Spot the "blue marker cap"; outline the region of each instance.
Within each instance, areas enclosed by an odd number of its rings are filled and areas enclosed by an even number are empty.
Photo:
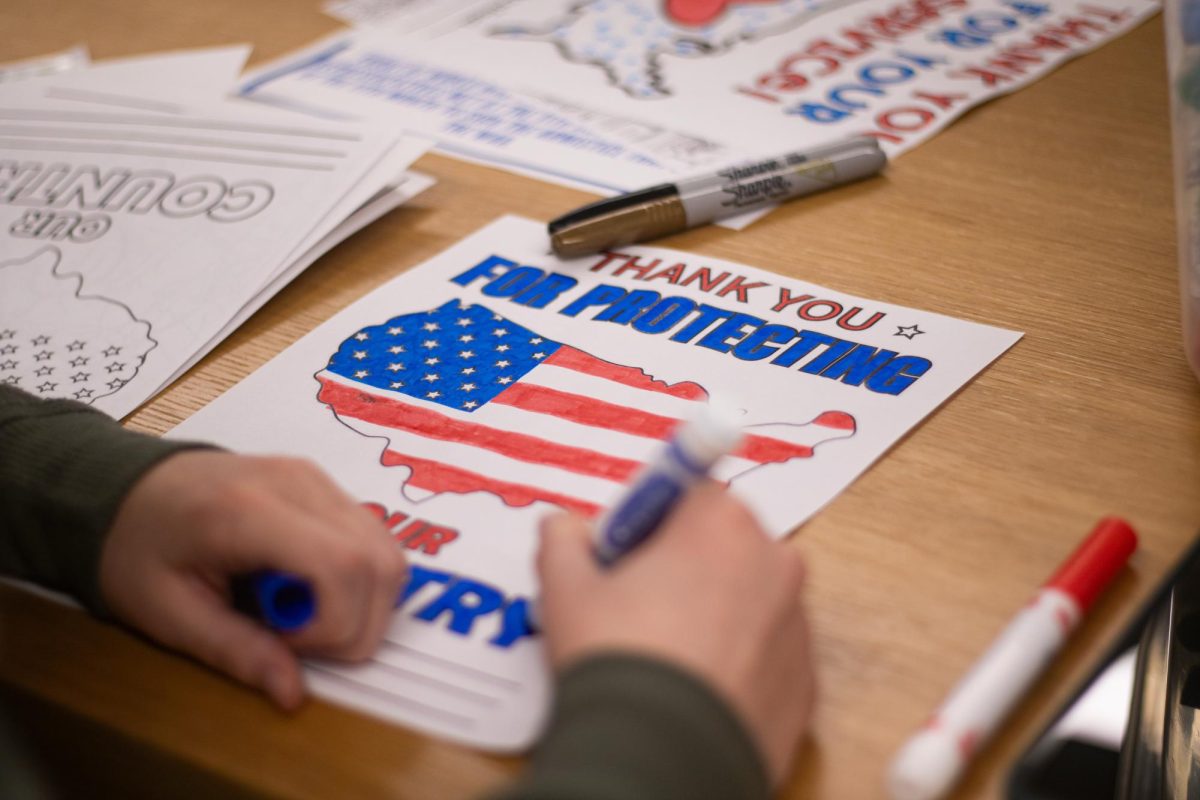
[[[293,632],[305,626],[316,614],[316,597],[311,587],[305,579],[288,573],[264,570],[236,579],[233,583],[234,606],[259,619],[267,626],[279,632]]]

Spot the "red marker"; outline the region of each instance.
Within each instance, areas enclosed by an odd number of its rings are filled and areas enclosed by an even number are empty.
[[[1019,613],[948,696],[931,720],[900,749],[889,771],[889,789],[894,800],[933,800],[944,795],[958,780],[973,755],[989,737],[1063,645],[1084,614],[1128,560],[1137,545],[1137,535],[1126,521],[1113,517],[1103,519],[1084,542],[1050,578],[1030,604]]]

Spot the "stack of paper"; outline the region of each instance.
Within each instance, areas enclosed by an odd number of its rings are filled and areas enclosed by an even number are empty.
[[[185,371],[305,267],[340,240],[428,186],[432,180],[405,171],[431,143],[382,127],[314,122],[311,118],[226,98],[241,71],[249,48],[234,47],[112,61],[2,85],[0,96],[0,381],[44,397],[66,397],[86,402],[116,417],[124,416]]]

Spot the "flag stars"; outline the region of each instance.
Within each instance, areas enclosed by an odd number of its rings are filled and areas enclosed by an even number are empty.
[[[35,375],[38,377],[44,377],[48,376],[52,374],[55,368],[45,365],[35,370]]]
[[[456,324],[460,327],[469,327],[474,323],[468,318],[460,318],[456,320]]]
[[[39,393],[40,394],[52,391],[57,387],[57,383],[46,381],[44,383],[36,387]]]
[[[67,345],[67,350],[70,352],[75,352],[81,350],[86,346],[85,342],[79,340],[75,340]]]
[[[89,358],[82,356],[78,356],[75,358],[70,360],[69,365],[74,368],[78,368],[87,364],[89,360]]]
[[[359,370],[354,373],[354,377],[357,379],[367,378],[370,374],[368,370]]]
[[[17,331],[9,329],[4,329],[6,330],[0,331],[0,340],[11,339],[15,337]]]
[[[465,383],[460,386],[460,390],[468,392],[475,390],[477,388],[476,384],[472,383]]]
[[[547,355],[543,352],[536,352],[532,354],[532,358],[541,360]]]
[[[122,348],[114,345],[109,347],[102,351],[102,355],[105,357],[113,357],[119,355],[122,349]]]
[[[14,386],[19,384],[20,377],[15,375],[10,375],[2,380],[0,380],[0,384],[12,385]]]
[[[438,357],[429,357],[424,360],[425,365],[435,365],[441,362]]]
[[[423,376],[423,380],[427,382],[437,382],[441,377],[436,373],[428,373]]]
[[[393,354],[399,354],[405,352],[405,348],[401,345],[397,345],[389,348],[389,352]]]
[[[50,359],[53,355],[53,351],[46,351],[44,350],[34,355],[34,359],[39,362]]]
[[[357,360],[363,360],[367,358],[367,352],[361,350],[359,351],[353,351],[352,357]]]
[[[495,362],[495,366],[499,367],[504,368],[510,365],[511,363],[510,361],[502,359]]]
[[[369,335],[365,332],[360,332],[355,334],[353,338],[358,341],[365,341],[369,339]]]
[[[390,383],[390,388],[395,389],[400,389],[405,387],[405,383],[402,381],[394,381]]]
[[[462,408],[469,410],[476,408],[480,404],[474,401],[467,401],[462,404]]]
[[[6,370],[15,369],[19,364],[19,362],[15,360],[9,359],[3,362],[0,362],[0,370]]]
[[[474,340],[475,336],[468,334],[463,335],[459,337],[459,342],[468,343]]]
[[[403,364],[398,362],[396,363],[390,363],[387,367],[389,371],[396,372],[404,370],[405,368]]]
[[[404,333],[403,327],[399,326],[392,326],[387,329],[387,333],[392,336],[400,335]]]
[[[121,388],[127,381],[123,379],[117,378],[107,383],[108,388],[114,390]]]
[[[439,341],[431,339],[422,342],[422,347],[429,349],[436,349],[439,345]]]
[[[466,375],[470,375],[476,372],[476,367],[467,367],[461,370],[461,374]]]
[[[467,359],[475,357],[475,352],[471,350],[465,350],[459,352],[458,356],[463,359]]]
[[[507,376],[503,376],[498,379],[498,383],[503,385],[507,385],[513,382],[512,378]]]
[[[529,344],[537,345],[543,343],[544,339],[540,337],[534,337],[529,340]]]
[[[90,378],[90,373],[83,372],[81,371],[71,376],[72,383],[76,383],[86,381]]]
[[[502,344],[494,348],[499,352],[507,352],[510,348],[508,345]]]
[[[109,374],[125,370],[126,364],[122,362],[113,362],[104,367]]]
[[[11,344],[0,347],[0,355],[10,355],[15,354],[17,350],[16,346]]]
[[[42,346],[46,345],[50,341],[50,337],[45,335],[34,337],[31,341],[34,346]]]
[[[74,399],[81,400],[90,398],[93,394],[93,390],[85,388],[81,388],[73,394]]]
[[[426,398],[431,399],[436,399],[441,396],[441,392],[435,390],[426,393]]]
[[[501,328],[497,328],[492,331],[492,336],[502,337],[507,335],[508,333],[507,329]]]
[[[429,322],[422,325],[422,329],[428,332],[432,332],[440,330],[439,324],[435,322]]]

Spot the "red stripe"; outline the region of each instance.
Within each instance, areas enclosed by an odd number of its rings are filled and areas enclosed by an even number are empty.
[[[328,404],[340,415],[412,433],[426,438],[461,443],[487,450],[521,461],[559,468],[574,473],[623,483],[629,479],[641,464],[637,461],[611,456],[588,449],[561,444],[541,438],[456,419],[432,410],[422,408],[389,398],[375,395],[322,378],[318,400]]]
[[[653,379],[640,369],[616,364],[599,359],[586,353],[564,345],[547,358],[542,363],[587,374],[605,379],[634,388],[660,393],[687,400],[707,400],[708,392],[697,383],[685,382],[669,385],[663,381]]]
[[[749,435],[744,438],[742,444],[733,455],[760,463],[775,463],[782,462],[795,458],[807,458],[813,455],[813,447],[760,436]]]
[[[680,423],[680,420],[637,410],[588,397],[532,384],[515,383],[490,401],[531,412],[548,414],[580,424],[613,430],[642,437],[667,440]],[[798,457],[811,457],[813,452],[811,447],[762,436],[748,435],[734,455],[760,463],[775,463]]]
[[[679,424],[678,419],[658,415],[572,393],[546,387],[518,382],[511,385],[489,402],[515,407],[530,412],[548,414],[580,424],[612,430],[639,436],[666,440]]]
[[[406,455],[387,449],[383,455],[382,463],[387,466],[405,466],[411,468],[412,474],[408,481],[412,486],[434,492],[447,492],[465,494],[482,491],[498,495],[507,505],[520,507],[527,506],[536,501],[545,501],[592,518],[601,511],[598,505],[576,498],[543,490],[525,485],[496,480],[484,475],[455,467],[439,462]]]

